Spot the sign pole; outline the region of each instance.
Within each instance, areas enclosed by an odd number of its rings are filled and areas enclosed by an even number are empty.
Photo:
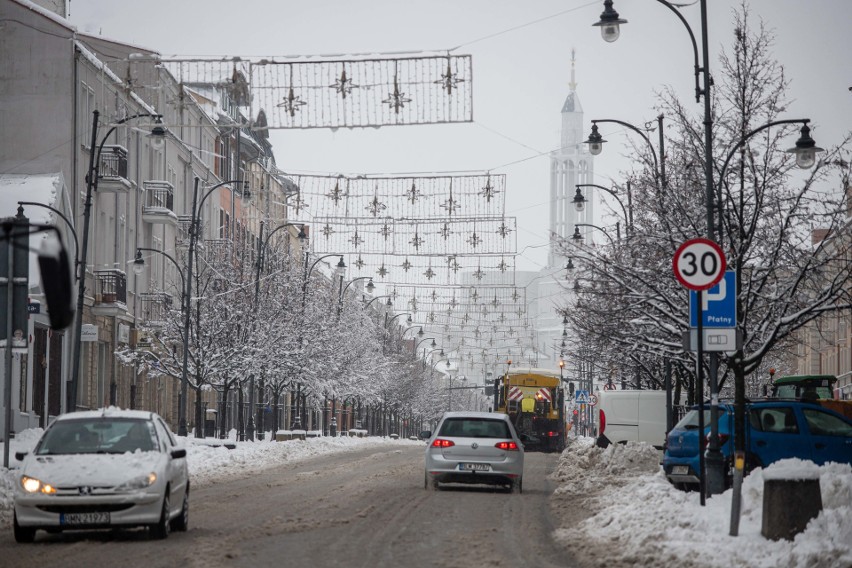
[[[697,290],[698,311],[697,334],[697,380],[696,390],[698,401],[698,441],[699,457],[699,483],[700,505],[705,506],[706,473],[705,468],[705,458],[702,444],[703,440],[705,424],[704,417],[703,374],[703,319],[701,311],[703,304],[703,290]]]

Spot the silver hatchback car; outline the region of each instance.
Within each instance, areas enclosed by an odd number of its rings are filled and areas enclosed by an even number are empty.
[[[440,483],[455,483],[501,485],[506,486],[512,491],[522,492],[524,457],[523,444],[507,415],[498,413],[474,412],[447,412],[442,417],[435,432],[427,431],[421,433],[421,437],[427,440],[427,449],[425,455],[425,473],[424,484],[426,489],[438,489]]]

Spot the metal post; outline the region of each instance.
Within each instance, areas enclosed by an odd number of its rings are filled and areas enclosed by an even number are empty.
[[[190,348],[189,342],[191,302],[193,269],[193,257],[195,245],[197,238],[198,226],[196,210],[198,197],[198,189],[200,178],[196,177],[194,185],[190,227],[190,240],[187,255],[187,270],[185,286],[184,301],[183,357],[181,379],[178,415],[178,436],[188,436],[186,409],[188,393],[188,356]]]
[[[698,402],[698,410],[699,414],[698,419],[699,477],[700,506],[705,506],[706,492],[706,471],[704,451],[701,450],[703,441],[705,424],[704,415],[703,374],[703,314],[700,312],[703,305],[703,290],[697,291],[697,300],[699,312],[697,320],[697,382],[696,387]]]
[[[12,350],[14,299],[14,287],[13,283],[14,267],[14,249],[12,241],[12,233],[15,227],[10,223],[4,226],[5,236],[5,245],[7,250],[6,281],[6,334],[4,358],[4,406],[5,414],[3,467],[8,469],[11,442],[12,422]]]
[[[97,135],[99,111],[93,110],[93,118],[89,166],[86,178],[86,197],[84,203],[83,219],[84,223],[81,248],[79,252],[79,264],[77,310],[74,333],[73,346],[74,350],[72,363],[70,387],[67,391],[66,412],[72,412],[76,410],[81,360],[81,336],[85,302],[85,281],[90,221],[93,191],[99,174],[95,155],[99,153],[97,146]]]

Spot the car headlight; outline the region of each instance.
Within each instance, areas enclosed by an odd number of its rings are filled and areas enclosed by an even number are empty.
[[[122,484],[117,487],[118,490],[132,490],[143,489],[149,487],[155,483],[157,479],[157,475],[154,471],[150,473],[134,478]]]
[[[35,478],[25,476],[21,476],[21,484],[25,492],[30,493],[56,494],[56,488]]]

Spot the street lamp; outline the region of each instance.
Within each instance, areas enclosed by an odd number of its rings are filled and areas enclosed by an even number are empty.
[[[194,186],[190,225],[190,239],[187,254],[187,269],[185,287],[185,300],[186,308],[184,312],[183,341],[184,346],[183,355],[178,424],[178,435],[187,436],[187,416],[188,372],[189,336],[191,318],[191,310],[190,305],[192,294],[193,258],[198,237],[199,228],[198,218],[199,212],[204,202],[216,189],[229,184],[242,184],[242,196],[244,200],[250,197],[247,181],[233,180],[224,181],[210,187],[202,197],[198,200],[198,194],[200,179],[196,176]],[[201,431],[197,427],[196,432],[197,437],[201,437]]]
[[[612,8],[612,0],[605,0],[604,5],[604,11],[600,17],[600,21],[592,25],[600,27],[602,38],[608,42],[613,42],[617,40],[620,34],[620,24],[625,24],[628,20],[621,19],[617,11]]]
[[[369,280],[365,288],[369,293],[376,289],[371,276],[357,277],[348,282],[344,288],[343,283],[343,276],[341,273],[339,283],[339,297],[337,313],[339,318],[343,308],[343,301],[346,291],[350,285],[357,281],[368,279]]]
[[[83,312],[85,304],[85,269],[87,261],[87,254],[91,214],[92,196],[97,190],[101,157],[104,145],[109,137],[116,129],[120,125],[130,120],[142,117],[154,118],[159,126],[153,128],[149,136],[152,144],[155,148],[162,147],[166,133],[164,128],[159,124],[163,115],[151,113],[138,113],[119,120],[109,129],[99,144],[97,143],[99,111],[93,110],[93,116],[90,158],[86,178],[86,196],[84,201],[82,246],[79,250],[79,275],[76,322],[74,328],[72,374],[70,387],[67,391],[66,411],[71,412],[76,411],[77,395],[79,382],[82,341],[81,337],[83,317]]]
[[[387,298],[386,306],[388,307],[392,307],[392,302],[391,300],[392,296],[388,295],[383,295],[381,296],[377,296],[373,298],[365,304],[365,309],[369,307],[372,303],[379,299],[386,298]]]
[[[665,150],[663,126],[664,115],[660,114],[657,118],[659,137],[659,160],[653,144],[643,130],[627,122],[614,119],[598,119],[592,120],[592,132],[589,137],[584,143],[589,144],[589,150],[592,155],[598,155],[602,152],[603,146],[606,142],[599,133],[597,127],[597,123],[612,123],[620,125],[629,129],[639,134],[648,146],[654,161],[654,172],[655,178],[661,182],[663,189],[665,189],[667,184],[665,172]],[[646,130],[650,131],[654,130],[646,124]],[[593,185],[591,187],[601,187]]]
[[[599,189],[606,192],[614,197],[621,207],[624,215],[628,236],[632,229],[632,208],[630,192],[630,184],[629,180],[627,184],[628,190],[628,204],[626,208],[623,203],[615,191],[597,184],[576,184],[576,192],[573,201],[575,207],[578,212],[583,210],[587,201],[581,190],[581,187],[591,187]]]
[[[258,241],[258,247],[256,267],[255,294],[255,313],[257,310],[259,297],[260,275],[264,260],[264,254],[269,241],[274,234],[283,229],[295,226],[299,226],[299,231],[297,237],[303,244],[307,237],[304,231],[304,224],[300,223],[285,223],[275,228],[264,238],[263,235],[264,224],[262,221],[260,225]]]
[[[433,337],[427,337],[423,339],[414,344],[413,354],[416,356],[419,345],[425,341],[432,340],[431,347],[434,348],[436,347],[435,338]]]

